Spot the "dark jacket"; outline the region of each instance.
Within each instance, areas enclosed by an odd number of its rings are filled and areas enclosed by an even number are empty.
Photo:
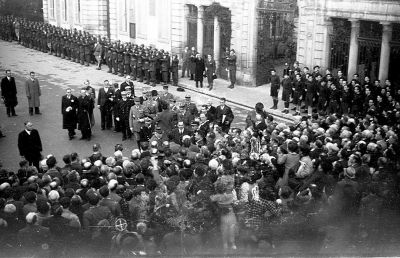
[[[18,145],[19,151],[21,156],[23,156],[28,160],[32,160],[39,159],[41,158],[42,144],[41,139],[37,130],[33,129],[29,135],[25,130],[19,133],[18,140]]]
[[[4,98],[5,104],[8,107],[14,107],[18,104],[17,99],[17,92],[16,85],[14,77],[10,77],[10,81],[7,77],[4,77],[1,82],[1,96]]]
[[[75,129],[77,124],[77,120],[78,102],[78,98],[72,95],[69,99],[65,94],[62,98],[61,108],[61,112],[63,116],[63,129]],[[72,109],[68,111],[67,110],[68,107],[71,107]]]

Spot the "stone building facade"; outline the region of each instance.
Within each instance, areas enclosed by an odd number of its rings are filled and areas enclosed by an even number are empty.
[[[224,53],[226,48],[235,50],[237,57],[237,80],[239,84],[251,86],[260,85],[267,82],[265,75],[276,64],[270,60],[281,58],[285,52],[282,38],[285,33],[284,25],[293,18],[296,0],[281,0],[277,1],[265,0],[226,0],[218,2],[213,0],[82,0],[43,0],[43,10],[45,22],[66,28],[75,28],[88,31],[92,34],[109,37],[113,40],[118,39],[122,41],[155,46],[176,54],[180,54],[185,46],[194,47],[202,54],[211,54],[216,57],[217,69],[220,78],[228,78],[224,66]],[[279,3],[280,7],[276,9],[273,2]]]
[[[388,78],[398,81],[399,77],[392,68],[400,64],[400,39],[399,35],[400,13],[400,1],[395,0],[298,0],[299,16],[299,28],[297,46],[297,59],[301,64],[311,67],[318,64],[323,68],[340,69],[351,79],[354,73],[359,73],[361,77],[369,76],[373,79],[384,80]]]

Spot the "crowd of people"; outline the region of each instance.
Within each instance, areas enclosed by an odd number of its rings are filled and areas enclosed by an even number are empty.
[[[271,75],[271,95],[277,108],[279,87],[283,86],[284,112],[288,113],[290,101],[299,112],[304,100],[308,115],[302,116],[292,124],[277,123],[260,102],[248,113],[245,128],[230,128],[235,115],[223,99],[217,108],[210,103],[199,108],[187,97],[185,102],[178,104],[166,85],[163,93],[150,89],[142,96],[136,96],[128,78],[124,85],[113,85],[113,90],[107,81],[97,97],[97,103],[101,111],[101,127],[105,130],[113,128],[122,131],[123,140],[132,136],[138,143],[128,156],[123,156],[124,146],[117,144],[112,156],[103,156],[99,143],[94,145],[91,154],[66,153],[61,162],[59,157],[48,155],[32,167],[29,161],[21,160],[19,171],[0,170],[0,237],[3,250],[9,247],[24,254],[74,255],[84,240],[85,248],[104,253],[128,254],[133,251],[152,254],[165,253],[179,245],[167,245],[178,238],[185,252],[190,253],[189,245],[208,248],[216,235],[220,236],[221,248],[225,251],[257,247],[260,243],[273,249],[280,240],[288,237],[299,238],[329,239],[329,243],[324,243],[324,251],[335,253],[338,249],[329,250],[329,245],[340,239],[342,250],[361,241],[371,247],[381,235],[382,215],[385,210],[396,210],[399,204],[399,138],[400,120],[399,91],[388,81],[371,83],[367,77],[361,82],[356,74],[349,84],[340,71],[334,77],[329,71],[322,75],[317,65],[312,73],[295,63],[284,75],[282,83],[274,71]],[[63,100],[64,128],[69,130],[69,136],[73,139],[76,123],[90,131],[91,115],[89,111],[79,116],[82,104],[72,105],[71,91],[67,89],[67,93]],[[90,87],[82,88],[82,97],[93,111],[96,96]],[[115,225],[120,227],[121,217],[127,222],[127,229],[113,239],[111,232]],[[72,127],[65,115],[76,109]],[[90,138],[90,132],[81,131],[83,138]],[[26,131],[32,131],[32,124],[26,124]],[[121,96],[118,101],[113,101],[119,90]],[[192,243],[184,242],[191,236]]]

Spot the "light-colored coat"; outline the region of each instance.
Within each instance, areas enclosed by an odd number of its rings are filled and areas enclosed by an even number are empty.
[[[36,107],[40,107],[40,101],[41,91],[38,80],[35,78],[33,81],[30,79],[27,80],[25,84],[26,94],[28,99],[29,107],[31,108]]]

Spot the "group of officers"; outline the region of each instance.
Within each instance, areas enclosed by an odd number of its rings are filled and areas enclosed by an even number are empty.
[[[0,17],[0,33],[2,39],[11,41],[15,39],[24,46],[47,53],[88,66],[91,64],[98,64],[96,69],[100,70],[102,64],[106,64],[109,73],[121,76],[131,75],[132,79],[153,86],[161,83],[164,85],[172,82],[173,86],[178,86],[178,77],[179,61],[182,60],[182,79],[187,71],[190,75],[190,79],[202,84],[203,76],[207,78],[210,89],[216,76],[215,62],[213,57],[207,57],[205,61],[199,54],[193,46],[190,50],[187,46],[183,51],[180,57],[177,55],[172,55],[167,51],[150,46],[139,45],[129,42],[113,41],[109,38],[92,35],[88,32],[75,29],[66,29],[45,23],[28,21],[23,19],[10,16]],[[234,50],[227,50],[221,59],[221,69],[226,70],[231,83],[228,88],[233,88],[236,82],[236,55]],[[202,66],[197,65],[201,59]]]
[[[166,141],[171,141],[181,145],[185,134],[191,137],[199,144],[205,142],[205,138],[210,131],[218,130],[222,132],[228,132],[234,117],[231,108],[225,104],[226,99],[222,98],[219,106],[215,107],[210,101],[199,109],[191,100],[191,96],[187,94],[183,102],[177,102],[175,97],[168,90],[168,85],[163,85],[163,91],[152,90],[149,86],[143,87],[141,97],[136,93],[131,78],[127,76],[126,81],[120,84],[116,83],[112,84],[105,79],[103,87],[99,89],[97,96],[89,81],[85,81],[85,86],[81,90],[81,95],[77,97],[71,94],[71,89],[67,89],[66,95],[62,97],[61,109],[63,116],[63,129],[67,129],[71,141],[74,137],[77,125],[82,134],[82,139],[91,140],[91,129],[94,125],[93,112],[96,104],[100,112],[101,122],[100,120],[101,130],[112,130],[116,132],[122,132],[122,140],[132,139],[136,141],[139,148],[144,144],[155,141],[159,143]]]

